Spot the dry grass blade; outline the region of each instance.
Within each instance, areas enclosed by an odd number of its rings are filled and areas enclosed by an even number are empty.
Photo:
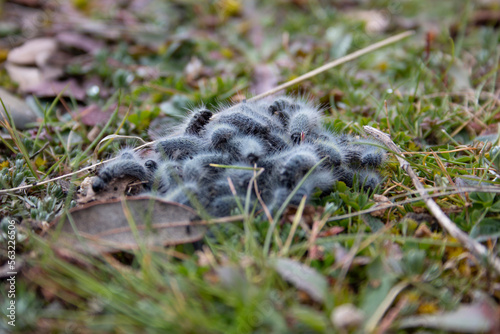
[[[443,229],[465,246],[473,254],[480,259],[487,259],[488,263],[493,267],[496,272],[500,274],[500,259],[489,253],[487,249],[483,245],[471,238],[464,232],[458,228],[456,224],[449,219],[449,218],[429,195],[408,162],[401,157],[401,151],[391,139],[388,135],[370,126],[363,126],[365,131],[377,140],[386,145],[391,150],[397,153],[396,157],[400,164],[401,168],[407,172],[411,179],[430,211],[439,223]]]
[[[146,144],[146,142],[140,137],[136,136],[132,136],[120,135],[113,134],[107,136],[100,140],[95,149],[94,148],[93,161],[94,165],[97,161],[97,157],[100,147],[101,144],[108,141],[116,139],[136,139],[140,141],[144,144]]]
[[[404,280],[393,287],[389,292],[387,296],[380,305],[377,309],[375,313],[371,315],[371,316],[365,325],[365,333],[373,333],[375,330],[377,325],[382,318],[385,313],[389,308],[401,291],[405,289],[409,285]]]
[[[248,99],[249,102],[258,100],[268,96],[276,93],[282,90],[292,86],[303,81],[311,78],[323,72],[342,64],[357,58],[361,56],[383,47],[394,43],[410,36],[414,34],[414,31],[407,31],[388,38],[345,56],[328,63],[295,79],[292,80],[264,93],[258,95],[252,98]]]

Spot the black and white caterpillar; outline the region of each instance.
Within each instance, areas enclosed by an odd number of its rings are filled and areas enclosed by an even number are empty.
[[[358,139],[350,135],[333,133],[325,128],[322,115],[318,108],[307,101],[289,97],[280,97],[270,102],[244,102],[213,113],[205,108],[193,111],[172,133],[158,140],[152,157],[144,158],[130,150],[122,151],[115,160],[104,166],[93,183],[93,191],[100,192],[113,179],[127,176],[134,177],[142,182],[144,192],[183,204],[192,206],[193,197],[213,216],[226,216],[235,208],[238,198],[245,198],[249,183],[254,175],[253,167],[265,169],[257,179],[258,188],[263,201],[272,210],[279,208],[290,193],[312,168],[316,166],[289,203],[296,206],[305,194],[308,198],[318,189],[325,193],[331,191],[336,181],[342,181],[352,187],[355,178],[366,189],[374,189],[382,180],[377,170],[385,162],[385,151],[368,139]],[[234,166],[238,169],[222,168],[213,165]],[[252,201],[257,199],[252,187]]]

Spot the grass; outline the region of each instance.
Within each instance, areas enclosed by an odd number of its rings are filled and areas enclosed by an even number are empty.
[[[445,2],[417,1],[395,2],[374,0],[351,7],[340,2],[336,7],[322,1],[259,1],[254,8],[239,1],[197,2],[178,0],[164,5],[153,1],[149,10],[134,14],[139,23],[125,29],[126,39],[113,41],[86,64],[72,63],[65,72],[81,80],[96,76],[113,95],[88,95],[82,105],[96,104],[103,109],[114,108],[113,116],[96,131],[69,115],[77,113],[78,102],[62,97],[38,101],[43,120],[36,129],[20,131],[6,123],[2,130],[0,185],[4,189],[45,180],[89,166],[99,140],[109,135],[138,136],[147,141],[167,124],[178,122],[187,107],[203,103],[211,108],[256,90],[254,66],[266,64],[279,83],[291,80],[330,61],[414,26],[417,35],[319,75],[287,89],[286,93],[307,95],[325,105],[326,123],[332,130],[364,135],[363,126],[368,125],[390,134],[439,206],[463,230],[486,245],[492,253],[499,255],[500,219],[500,196],[495,192],[483,192],[485,186],[498,187],[498,148],[500,31],[473,19],[480,7],[471,1]],[[15,329],[0,321],[0,329],[23,333],[63,332],[132,333],[255,333],[408,332],[398,326],[408,317],[454,311],[460,304],[470,304],[480,291],[498,313],[500,299],[499,276],[483,261],[474,257],[459,243],[445,233],[427,211],[412,182],[392,153],[383,171],[384,181],[373,194],[339,183],[333,193],[312,198],[313,205],[279,212],[272,220],[252,214],[253,203],[241,202],[242,222],[211,225],[200,250],[191,244],[91,256],[55,247],[50,236],[41,232],[56,215],[76,204],[71,195],[89,173],[84,171],[71,179],[36,186],[21,192],[0,195],[2,265],[7,261],[6,239],[8,220],[17,220],[16,262],[19,272],[16,283],[17,323]],[[317,275],[328,283],[320,302],[278,273],[275,260],[285,257],[315,270],[301,272],[302,283],[314,290]],[[343,304],[352,304],[365,315],[361,323],[349,328],[336,328],[331,319]],[[360,14],[346,15],[346,10],[381,10],[390,21],[386,30],[366,32],[369,22],[362,22]],[[88,17],[117,23],[117,10],[101,11],[93,2],[78,1],[79,10]],[[137,140],[124,138],[100,144],[98,159],[110,158],[119,147],[139,145]],[[185,73],[186,66],[196,58],[203,64],[197,73]],[[385,198],[391,199],[392,206],[374,213],[374,205]],[[433,333],[449,332],[444,325],[427,329]],[[169,34],[155,34],[155,28],[167,25]],[[0,70],[0,82],[7,82],[5,70]],[[140,68],[153,70],[153,75],[144,75]],[[474,188],[463,194],[456,187]],[[1,298],[2,311],[9,299]]]

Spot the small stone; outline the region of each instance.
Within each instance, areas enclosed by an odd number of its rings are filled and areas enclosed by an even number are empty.
[[[332,312],[330,318],[332,322],[335,327],[341,329],[354,328],[360,326],[364,320],[364,316],[363,312],[351,304],[344,304],[335,308]]]
[[[35,122],[37,119],[36,115],[24,101],[18,98],[7,91],[1,88],[0,89],[0,96],[5,106],[9,112],[13,120],[16,127],[17,128],[22,130],[25,129],[27,124]],[[6,116],[3,109],[3,106],[0,106],[0,112],[2,115],[1,117]]]

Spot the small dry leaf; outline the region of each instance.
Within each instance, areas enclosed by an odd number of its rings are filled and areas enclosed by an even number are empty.
[[[378,206],[382,206],[391,205],[392,203],[386,196],[375,194],[374,197],[374,201],[378,203],[377,204]],[[388,208],[384,208],[370,213],[371,216],[376,217],[383,217],[387,209]]]
[[[337,235],[344,231],[344,227],[338,226],[334,226],[324,231],[321,231],[318,235],[318,237],[328,237]]]
[[[334,252],[335,256],[335,268],[339,268],[345,265],[349,261],[351,261],[350,264],[351,267],[361,266],[366,265],[372,262],[372,258],[365,256],[357,256],[351,259],[351,257],[348,250],[342,247],[340,244],[336,243],[333,247]]]
[[[7,62],[5,65],[5,69],[6,69],[12,81],[16,82],[19,86],[20,90],[24,92],[25,91],[32,86],[41,84],[43,81],[43,75],[41,70],[35,67],[28,67],[20,66]]]
[[[309,295],[313,300],[320,303],[324,302],[328,289],[328,283],[326,278],[316,270],[306,265],[294,260],[285,258],[277,258],[274,263],[275,270],[281,275],[281,277]]]
[[[330,317],[332,323],[336,328],[340,329],[344,329],[357,327],[361,325],[364,319],[364,315],[362,311],[351,304],[344,304],[339,306],[332,310]]]
[[[322,215],[324,211],[324,207],[316,207],[312,205],[306,205],[304,208],[301,219],[309,226],[312,226],[317,219]],[[297,212],[298,207],[293,205],[289,205],[285,210],[284,215],[283,213],[285,223],[293,223],[293,221]]]
[[[186,79],[186,81],[191,83],[195,81],[198,77],[200,77],[203,71],[203,65],[199,58],[195,57],[192,57],[188,64],[186,66],[184,70],[184,74]]]
[[[80,109],[78,112],[77,116],[83,124],[90,126],[94,126],[102,124],[106,124],[113,112],[112,110],[104,111],[96,104],[92,104]]]
[[[446,312],[438,314],[431,314],[408,317],[400,321],[400,329],[420,327],[440,329],[447,332],[470,333],[498,333],[499,326],[498,311],[498,306],[495,306],[483,299],[472,304],[462,304],[454,311]]]
[[[348,12],[346,15],[351,18],[365,22],[365,29],[367,33],[379,33],[383,32],[387,30],[389,26],[389,17],[384,12],[377,10],[355,10],[357,11]]]
[[[416,231],[415,232],[415,237],[420,238],[421,238],[428,237],[426,238],[432,237],[432,232],[426,224],[420,224]]]
[[[35,95],[39,97],[53,97],[57,96],[60,92],[64,90],[61,96],[69,97],[73,97],[78,100],[82,100],[86,97],[86,93],[82,87],[77,83],[75,79],[70,79],[63,81],[44,81],[35,85],[33,84],[24,90],[26,93],[30,93]]]
[[[253,77],[252,80],[252,84],[249,91],[256,95],[266,92],[277,86],[279,81],[276,68],[273,66],[265,64],[259,64],[254,67]]]
[[[8,62],[19,65],[36,65],[40,67],[44,66],[50,57],[57,49],[57,43],[55,39],[51,38],[39,38],[37,39],[33,39],[28,41],[21,46],[13,49],[9,53],[7,59]]]
[[[89,53],[95,53],[104,47],[104,43],[102,41],[88,37],[82,34],[77,33],[73,32],[65,31],[57,34],[56,38],[60,45],[77,49],[82,50]]]
[[[170,202],[151,197],[129,197],[122,200],[111,200],[104,202],[95,202],[70,210],[69,214],[76,230],[66,216],[63,223],[59,217],[52,225],[56,225],[55,230],[59,228],[58,224],[63,224],[61,228],[61,234],[56,242],[62,246],[66,246],[93,254],[120,250],[137,249],[140,243],[149,246],[163,246],[194,242],[201,239],[204,235],[206,227],[192,223],[197,219],[197,215],[192,209],[178,203]],[[134,223],[138,234],[134,233]]]

